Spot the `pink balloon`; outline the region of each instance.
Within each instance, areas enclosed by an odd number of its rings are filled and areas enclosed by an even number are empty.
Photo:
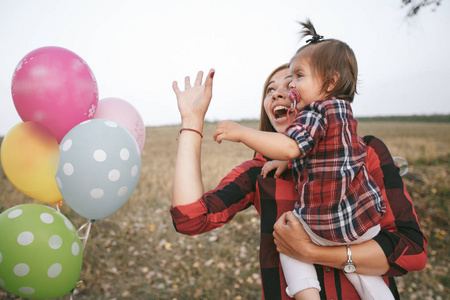
[[[145,140],[145,127],[142,119],[138,111],[131,104],[124,100],[117,98],[106,98],[98,101],[98,106],[96,112],[94,116],[95,119],[106,119],[110,120],[115,121],[127,129],[128,129],[135,139],[138,145],[140,150],[142,151],[144,146]]]
[[[76,125],[86,120],[93,118],[98,102],[98,89],[96,80],[91,70],[84,60],[74,53],[66,49],[58,47],[43,47],[28,53],[19,63],[14,72],[12,80],[12,96],[16,109],[23,121],[34,121],[45,125],[53,134],[59,143],[66,133]]]

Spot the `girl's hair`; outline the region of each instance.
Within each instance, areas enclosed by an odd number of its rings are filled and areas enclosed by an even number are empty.
[[[309,36],[313,37],[307,41],[307,44],[300,48],[291,60],[291,64],[296,60],[300,58],[306,58],[310,65],[313,76],[318,76],[323,82],[322,91],[329,97],[334,97],[352,102],[357,91],[356,89],[358,72],[357,61],[353,51],[347,44],[341,41],[333,39],[325,39],[317,33],[313,25],[309,19],[304,22],[299,22],[303,27],[301,34],[302,37]],[[334,84],[334,88],[330,91],[326,91],[330,84]],[[333,77],[337,75],[337,80],[333,83]]]
[[[280,66],[273,70],[267,78],[264,84],[263,91],[261,107],[260,120],[260,124],[259,129],[262,131],[276,132],[276,131],[273,127],[265,110],[264,105],[264,101],[267,95],[268,90],[268,86],[271,80],[275,73],[285,69],[289,69],[289,64],[287,63]]]

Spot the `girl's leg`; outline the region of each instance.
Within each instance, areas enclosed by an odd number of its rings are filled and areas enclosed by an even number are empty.
[[[355,288],[359,295],[362,300],[394,300],[393,294],[383,280],[381,276],[374,276],[362,275],[354,273],[346,274],[346,276]]]
[[[280,259],[282,266],[283,271],[287,285],[286,292],[290,297],[294,297],[296,300],[305,299],[320,299],[319,293],[320,289],[320,284],[317,278],[316,270],[312,264],[307,264],[299,261],[283,254],[280,254]]]
[[[303,290],[294,295],[293,299],[294,298],[296,300],[320,300],[320,295],[318,290],[314,288],[310,288]]]
[[[385,300],[394,300],[393,295],[389,288],[383,280],[381,276],[371,276],[352,273],[350,274],[345,274],[346,276],[355,288],[359,295],[362,300],[376,300],[380,299]],[[364,242],[372,239],[379,233],[380,229],[380,224],[371,228],[362,236],[356,241],[351,244],[356,244]]]
[[[366,300],[378,299],[385,300],[395,299],[394,298],[389,288],[384,282],[381,276],[374,276],[362,275],[353,273],[351,274],[345,274],[349,280],[355,288],[359,295],[361,299]],[[309,235],[314,243],[325,246],[344,245],[339,243],[329,241],[321,237],[316,235],[300,217],[294,212],[295,215],[297,215],[305,230]],[[367,232],[356,241],[350,244],[356,244],[364,242],[372,239],[379,233],[380,229],[380,225],[376,225],[368,230]]]

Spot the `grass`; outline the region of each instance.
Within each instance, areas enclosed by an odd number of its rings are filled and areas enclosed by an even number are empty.
[[[142,170],[139,183],[131,198],[114,214],[93,224],[84,254],[84,261],[80,279],[82,283],[74,292],[75,299],[261,299],[258,257],[259,237],[259,218],[253,207],[237,215],[233,221],[221,228],[202,235],[191,237],[178,234],[173,227],[169,212],[173,172],[177,149],[178,126],[148,127],[146,143],[142,156]],[[450,122],[419,122],[387,120],[381,121],[361,120],[359,126],[360,135],[372,134],[380,138],[387,144],[393,156],[404,156],[410,164],[409,172],[404,178],[407,188],[413,199],[420,223],[429,240],[429,256],[427,266],[423,271],[411,273],[397,279],[402,299],[446,299],[450,291],[449,260],[449,231],[450,167]],[[202,153],[202,167],[205,190],[212,189],[225,174],[235,166],[253,156],[253,152],[242,145],[226,142],[218,145],[211,139],[215,124],[210,123],[205,126]],[[13,206],[25,203],[39,203],[18,192],[0,169],[0,212]],[[79,216],[65,204],[61,208],[77,228],[88,221]],[[0,299],[21,299],[4,291],[0,289]],[[246,120],[245,124],[256,128],[258,123]],[[70,299],[68,294],[60,299]]]

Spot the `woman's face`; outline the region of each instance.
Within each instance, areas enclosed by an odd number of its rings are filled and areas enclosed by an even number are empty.
[[[292,80],[292,76],[291,76],[288,68],[279,71],[274,74],[271,78],[267,87],[266,94],[264,101],[264,108],[267,115],[273,127],[277,132],[284,133],[286,129],[290,122],[290,119],[293,119],[293,112],[290,113],[289,118],[287,116],[288,111],[291,106],[291,102],[288,97],[289,91],[289,85]]]

